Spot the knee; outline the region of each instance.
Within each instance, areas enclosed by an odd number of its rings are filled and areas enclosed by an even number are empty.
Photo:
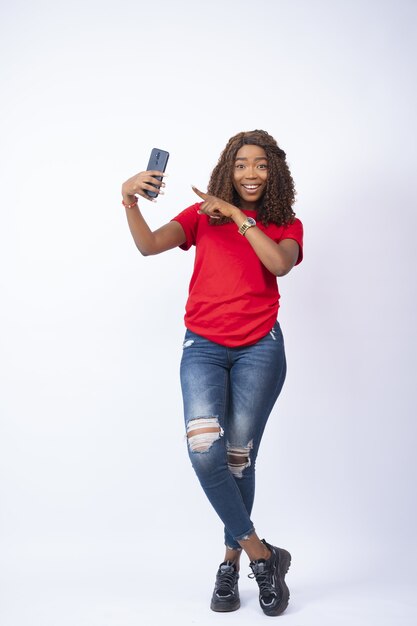
[[[223,436],[223,430],[220,425],[217,417],[213,416],[207,417],[198,417],[189,421],[186,428],[186,435],[190,452],[201,453],[208,452],[214,443]]]
[[[250,454],[253,447],[253,439],[245,446],[233,446],[228,441],[226,445],[227,453],[227,460],[229,469],[235,478],[243,478],[243,472],[246,468],[250,467],[252,463]]]

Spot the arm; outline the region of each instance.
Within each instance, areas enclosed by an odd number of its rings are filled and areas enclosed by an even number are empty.
[[[138,207],[136,194],[140,195],[150,200],[146,193],[146,189],[163,193],[161,189],[165,184],[158,181],[154,176],[163,176],[162,172],[151,172],[142,172],[123,183],[122,188],[123,202],[127,205],[135,204],[130,208],[126,207],[126,212],[129,228],[136,245],[141,254],[145,256],[158,254],[178,246],[184,243],[186,238],[183,228],[178,222],[170,222],[152,232],[148,225]],[[158,185],[156,190],[153,185]]]
[[[248,229],[244,235],[265,267],[276,276],[280,277],[289,273],[296,263],[299,255],[299,247],[297,242],[292,239],[284,239],[278,243],[274,241],[258,228],[255,226]],[[242,213],[239,209],[235,209],[240,213],[233,213],[231,216],[238,229],[246,219],[246,215]]]
[[[260,260],[267,269],[276,276],[284,276],[293,268],[297,261],[299,253],[299,247],[297,242],[292,239],[285,239],[278,243],[275,242],[270,238],[261,230],[255,226],[248,229],[244,235]],[[211,217],[218,219],[221,215],[231,218],[239,229],[246,220],[246,215],[238,208],[218,198],[204,193],[193,187],[193,189],[204,201],[200,208],[200,212],[205,213]]]
[[[137,205],[133,208],[126,208],[127,219],[131,234],[138,249],[143,256],[155,255],[176,247],[184,243],[186,239],[184,231],[182,227],[179,223],[174,221],[166,224],[155,231],[151,231],[140,211]]]

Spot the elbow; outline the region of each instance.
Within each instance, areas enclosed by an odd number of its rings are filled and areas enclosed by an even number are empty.
[[[274,269],[272,270],[276,277],[282,277],[288,274],[292,270],[296,263],[297,258],[287,258],[281,259],[274,265]]]
[[[140,246],[136,244],[136,246],[141,255],[145,257],[150,256],[155,253],[150,250],[144,247]]]
[[[153,256],[158,254],[163,251],[155,248],[149,247],[145,247],[137,245],[138,246],[136,246],[141,255],[142,256],[144,257]]]
[[[134,241],[137,249],[140,252],[141,256],[145,257],[154,255],[158,253],[158,251],[153,241],[139,241],[135,239]]]
[[[294,263],[290,262],[292,263],[281,263],[276,265],[272,271],[275,276],[278,277],[282,277],[286,275],[291,271],[294,266]]]
[[[272,263],[264,263],[265,267],[276,277],[280,277],[284,276],[288,273],[289,269],[286,268],[280,264]]]
[[[273,272],[276,277],[282,277],[288,274],[291,269],[292,268],[277,268],[276,271]]]

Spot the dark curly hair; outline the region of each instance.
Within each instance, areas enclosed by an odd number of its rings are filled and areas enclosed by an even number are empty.
[[[212,172],[208,186],[208,193],[236,206],[240,207],[240,198],[233,185],[233,172],[235,164],[235,158],[238,151],[243,145],[256,145],[264,149],[267,158],[268,170],[266,189],[260,201],[257,211],[257,218],[266,226],[270,223],[281,225],[293,223],[295,216],[292,206],[295,200],[295,185],[286,161],[286,154],[278,145],[275,139],[264,130],[254,130],[240,133],[230,138],[221,155],[218,162]],[[210,221],[214,224],[220,224],[230,221],[228,217]]]

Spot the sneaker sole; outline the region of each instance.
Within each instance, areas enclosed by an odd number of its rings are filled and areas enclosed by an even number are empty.
[[[240,599],[236,599],[232,605],[232,603],[228,604],[219,602],[214,602],[212,599],[210,607],[212,611],[217,612],[231,612],[235,611],[240,608]]]
[[[279,605],[273,609],[269,609],[265,607],[262,607],[264,614],[268,616],[277,616],[283,613],[286,609],[289,603],[290,593],[285,581],[285,577],[291,565],[291,556],[289,552],[280,548],[275,548],[279,554],[278,567],[278,575],[282,590],[282,599]]]

